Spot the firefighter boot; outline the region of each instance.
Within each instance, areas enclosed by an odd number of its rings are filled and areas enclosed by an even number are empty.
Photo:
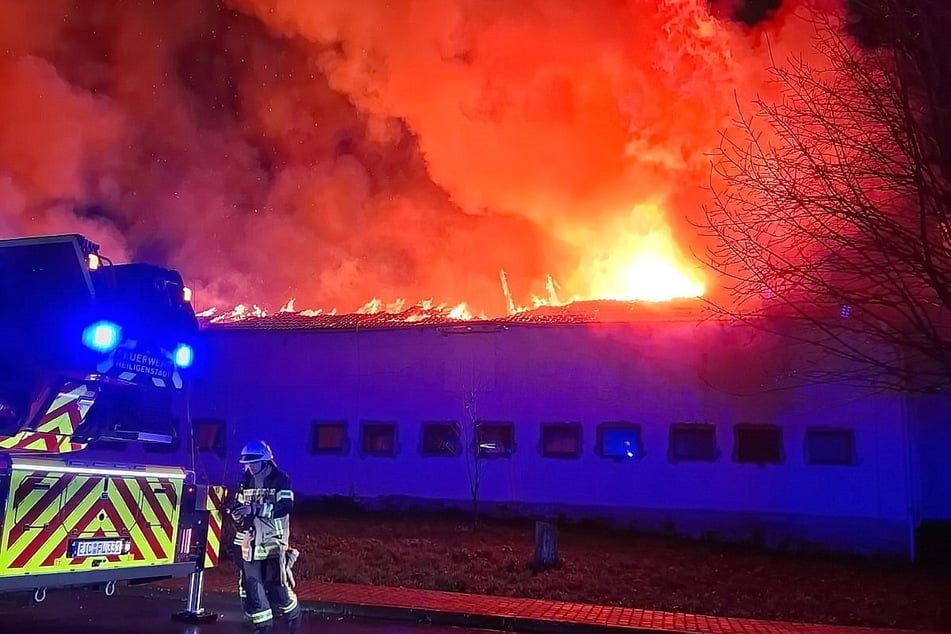
[[[301,611],[299,607],[297,597],[290,590],[287,596],[288,602],[282,610],[287,623],[287,630],[292,634],[299,632],[301,619]]]
[[[300,632],[300,628],[301,616],[299,612],[295,616],[287,621],[287,631],[291,634],[297,634]]]
[[[273,624],[274,622],[272,618],[268,618],[267,620],[260,621],[255,624],[252,620],[253,628],[253,634],[269,634],[272,630]]]

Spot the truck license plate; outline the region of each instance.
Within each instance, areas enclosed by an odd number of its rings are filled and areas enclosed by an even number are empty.
[[[79,557],[107,556],[112,555],[121,555],[129,552],[126,540],[120,538],[118,539],[76,540],[70,542],[70,551],[69,556],[74,558]]]

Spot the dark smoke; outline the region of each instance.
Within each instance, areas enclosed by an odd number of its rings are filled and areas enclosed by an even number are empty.
[[[707,0],[714,11],[723,16],[728,16],[732,19],[747,26],[754,26],[771,18],[782,6],[782,0]]]
[[[364,4],[345,0],[269,0],[126,2],[119,0],[46,0],[0,4],[0,235],[80,232],[101,243],[112,260],[145,259],[179,268],[195,288],[199,307],[258,302],[274,309],[295,296],[298,308],[354,309],[373,297],[471,304],[493,314],[506,310],[498,275],[503,268],[519,304],[544,293],[547,274],[554,276],[566,296],[592,297],[605,290],[590,286],[590,269],[625,233],[672,235],[684,267],[695,240],[689,220],[699,210],[708,167],[706,153],[731,115],[735,89],[748,96],[762,89],[765,47],[731,21],[711,19],[703,0],[558,1],[427,0]],[[770,26],[776,49],[802,49],[807,29],[790,17],[791,2],[746,2],[733,17]]]

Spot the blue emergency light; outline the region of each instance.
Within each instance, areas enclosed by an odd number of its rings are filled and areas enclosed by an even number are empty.
[[[121,328],[116,324],[109,321],[100,321],[87,326],[82,333],[82,341],[89,348],[99,352],[106,353],[115,349],[118,345],[121,339]]]
[[[183,343],[178,345],[173,354],[173,360],[176,366],[182,368],[186,368],[192,365],[194,358],[194,353],[192,347]]]

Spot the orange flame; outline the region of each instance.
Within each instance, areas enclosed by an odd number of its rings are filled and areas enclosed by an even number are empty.
[[[84,233],[118,262],[139,254],[161,258],[191,281],[201,316],[216,323],[267,316],[375,313],[389,320],[423,321],[429,316],[473,319],[605,298],[653,302],[718,292],[717,276],[698,272],[685,249],[706,240],[677,220],[699,220],[710,178],[708,154],[737,110],[756,98],[782,98],[766,69],[772,61],[812,55],[815,33],[812,12],[841,11],[832,0],[786,0],[754,28],[736,23],[733,0],[639,0],[500,2],[355,2],[351,0],[131,3],[103,0],[116,11],[81,11],[76,2],[0,2],[0,201],[0,234]],[[180,65],[182,50],[190,51],[187,70]]]
[[[603,248],[604,241],[591,240],[593,246],[587,249],[586,265],[577,273],[579,285],[586,286],[586,299],[638,300],[655,302],[703,296],[705,289],[698,267],[689,265],[677,246],[658,204],[635,205],[628,217],[612,224],[604,234],[612,237]],[[645,229],[646,223],[653,223],[651,227]]]
[[[546,277],[546,296],[531,295],[531,305],[517,304],[510,290],[506,271],[500,271],[501,289],[510,315],[548,306],[564,306],[577,301],[604,300],[661,302],[675,299],[701,297],[706,290],[697,266],[690,264],[678,247],[659,205],[651,203],[633,206],[628,215],[614,221],[595,234],[588,231],[567,232],[566,240],[575,244],[584,257],[581,265],[570,281],[571,287],[582,290],[572,295],[560,297],[561,285],[551,276]],[[367,315],[401,315],[401,322],[416,323],[433,316],[462,320],[487,319],[485,312],[474,314],[468,302],[435,305],[432,299],[423,300],[409,307],[405,298],[398,298],[389,303],[375,297],[352,312]],[[227,313],[217,314],[217,307],[198,314],[214,323],[231,322],[251,318],[268,316],[268,312],[255,303],[250,307],[240,304]],[[296,310],[296,298],[290,298],[277,312],[312,316],[337,313],[336,309],[325,313],[323,309]]]

